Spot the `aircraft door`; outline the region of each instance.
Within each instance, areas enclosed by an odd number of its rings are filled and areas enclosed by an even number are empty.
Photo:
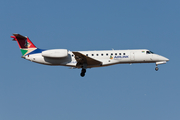
[[[133,62],[135,59],[135,52],[130,52],[130,58]]]

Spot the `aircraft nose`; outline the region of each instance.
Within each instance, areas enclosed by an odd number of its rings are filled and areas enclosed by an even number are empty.
[[[166,57],[166,61],[169,61],[168,57],[167,59]]]
[[[165,57],[161,56],[160,55],[160,60],[165,61],[169,61],[169,59]]]

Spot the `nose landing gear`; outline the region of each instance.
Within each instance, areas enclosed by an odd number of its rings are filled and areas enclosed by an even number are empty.
[[[155,70],[158,71],[160,69],[157,67],[155,67]]]
[[[157,72],[159,69],[157,63],[155,69]]]

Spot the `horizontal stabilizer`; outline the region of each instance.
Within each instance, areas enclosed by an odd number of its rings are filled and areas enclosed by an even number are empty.
[[[19,34],[12,34],[15,35],[10,37],[15,39],[12,40],[16,41],[17,39],[22,40],[24,40],[28,38]]]

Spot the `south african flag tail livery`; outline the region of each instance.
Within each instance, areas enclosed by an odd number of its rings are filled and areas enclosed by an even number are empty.
[[[31,42],[29,38],[21,35],[19,34],[12,34],[15,35],[10,37],[15,39],[12,40],[17,41],[18,44],[20,49],[23,56],[27,55],[27,54],[32,52],[33,51],[37,49],[35,45]]]
[[[28,37],[23,36],[19,34],[12,34],[14,35],[10,37],[15,41],[17,41],[18,44],[22,54],[22,57],[30,61],[42,64],[48,65],[52,65],[67,66],[73,68],[80,68],[82,69],[80,74],[83,78],[85,76],[86,70],[87,68],[100,67],[113,65],[118,64],[123,64],[144,63],[155,63],[156,67],[155,66],[155,70],[158,71],[158,67],[157,66],[160,64],[165,64],[169,59],[160,55],[154,53],[146,49],[126,50],[111,50],[91,51],[73,51],[73,52],[66,49],[57,49],[45,50],[37,48],[30,40]]]

